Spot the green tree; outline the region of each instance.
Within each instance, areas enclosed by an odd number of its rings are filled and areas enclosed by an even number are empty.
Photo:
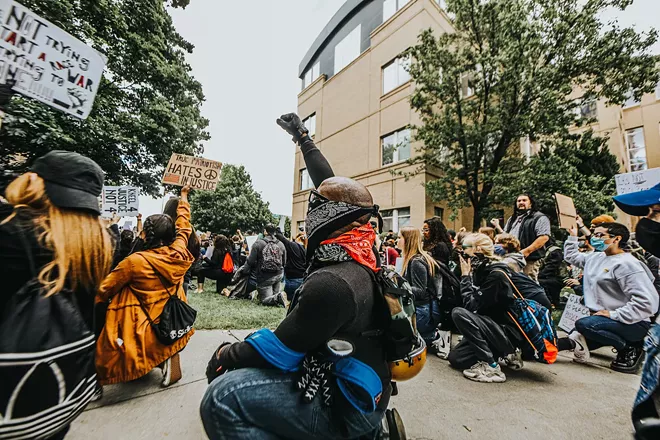
[[[419,165],[418,171],[428,168],[442,170],[442,177],[427,184],[427,192],[435,201],[445,201],[453,211],[469,206],[475,208],[474,227],[478,226],[492,201],[491,196],[501,164],[509,152],[520,150],[520,140],[528,137],[547,145],[570,141],[579,146],[568,134],[569,128],[578,121],[576,111],[585,100],[603,99],[612,104],[623,103],[629,90],[637,97],[653,90],[658,79],[654,57],[647,52],[657,38],[655,30],[642,34],[615,24],[607,28],[597,18],[606,7],[625,9],[633,0],[447,0],[447,9],[454,14],[453,24],[455,32],[435,36],[431,30],[421,32],[418,44],[407,51],[414,59],[409,71],[417,86],[409,102],[421,117],[421,124],[414,129],[415,138],[423,142],[420,155],[411,161]],[[581,99],[571,99],[571,93],[579,87],[582,91]]]
[[[237,166],[225,164],[222,169],[221,178],[215,191],[196,191],[191,197],[192,222],[198,230],[220,233],[230,236],[239,228],[243,233],[250,231],[261,232],[266,225],[275,222],[268,203],[263,201],[260,194],[255,191],[252,185],[252,181],[244,166]]]
[[[590,130],[582,134],[571,136],[571,139],[563,140],[551,145],[544,145],[538,154],[532,157],[528,163],[521,155],[508,157],[503,161],[500,171],[494,179],[494,186],[491,196],[493,202],[503,206],[512,206],[518,195],[526,192],[533,196],[540,211],[549,216],[556,236],[563,238],[567,234],[559,232],[557,214],[555,205],[554,194],[559,193],[573,198],[578,213],[587,221],[599,215],[613,212],[614,206],[612,196],[616,194],[614,176],[618,173],[619,165],[615,156],[610,153],[607,144],[607,139],[595,136]]]
[[[14,174],[23,172],[34,159],[53,149],[76,151],[93,159],[105,170],[108,184],[137,184],[147,195],[159,194],[162,171],[172,153],[202,154],[202,142],[210,138],[206,130],[208,122],[199,112],[204,98],[201,85],[190,75],[191,67],[185,62],[185,55],[194,49],[175,29],[166,7],[185,7],[190,0],[57,0],[20,0],[23,4],[105,55],[108,60],[92,112],[84,122],[17,94],[12,100],[0,134],[0,168],[10,168]],[[18,157],[26,160],[16,161]]]

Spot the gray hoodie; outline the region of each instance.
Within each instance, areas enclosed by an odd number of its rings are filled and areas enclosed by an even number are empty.
[[[526,260],[522,253],[519,252],[515,253],[511,253],[507,254],[502,258],[502,262],[508,265],[512,271],[517,273],[522,271],[526,265]]]
[[[647,266],[628,253],[608,256],[603,252],[579,253],[577,237],[570,236],[564,244],[564,257],[567,262],[584,270],[583,281],[584,301],[586,306],[593,312],[604,310],[610,311],[610,318],[625,324],[632,324],[642,321],[649,321],[651,316],[658,310],[659,299],[653,283],[654,278]]]

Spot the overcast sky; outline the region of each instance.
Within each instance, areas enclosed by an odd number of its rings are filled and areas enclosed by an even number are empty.
[[[204,157],[228,163],[245,165],[252,178],[255,188],[269,204],[274,213],[290,215],[293,186],[294,146],[289,137],[274,122],[280,114],[297,111],[297,94],[301,91],[298,69],[300,61],[319,33],[345,0],[255,0],[247,1],[213,0],[192,0],[186,9],[172,11],[175,27],[186,39],[195,45],[195,52],[188,57],[194,77],[201,82],[206,98],[202,114],[210,120],[209,130],[212,138],[205,146]],[[647,30],[656,25],[660,12],[660,0],[637,0],[623,13],[606,13],[605,19],[619,18],[621,25],[634,25],[639,30]],[[162,200],[141,199],[141,211],[146,215],[160,212]],[[660,43],[653,52],[660,53]]]

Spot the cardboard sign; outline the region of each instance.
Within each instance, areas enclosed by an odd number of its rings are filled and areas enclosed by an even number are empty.
[[[138,215],[139,211],[139,196],[138,188],[130,186],[104,186],[102,194],[102,215],[106,217],[111,217],[114,213],[121,217],[134,217]]]
[[[617,195],[620,195],[637,192],[649,189],[660,183],[660,167],[641,171],[616,175],[615,178],[616,183]]]
[[[558,327],[568,332],[572,331],[575,327],[575,321],[584,317],[590,316],[590,310],[580,302],[581,297],[575,294],[571,294],[568,299],[566,306],[559,322]]]
[[[16,81],[13,90],[73,116],[83,119],[87,118],[92,108],[106,62],[105,57],[87,45],[13,0],[0,0],[0,22],[2,26],[0,33],[0,84],[4,84],[8,81]]]
[[[192,189],[209,190],[214,191],[221,176],[222,163],[216,161],[185,155],[174,153],[171,157],[162,179],[162,183],[180,186],[190,185]]]
[[[560,223],[560,227],[567,230],[574,226],[577,230],[577,224],[576,219],[577,213],[572,198],[556,193],[555,196],[558,218]]]

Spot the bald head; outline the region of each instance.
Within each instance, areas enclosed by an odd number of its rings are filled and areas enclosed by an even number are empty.
[[[332,201],[343,202],[362,207],[369,207],[373,206],[373,199],[367,188],[363,185],[352,179],[344,177],[332,177],[323,181],[318,190],[323,196]]]

